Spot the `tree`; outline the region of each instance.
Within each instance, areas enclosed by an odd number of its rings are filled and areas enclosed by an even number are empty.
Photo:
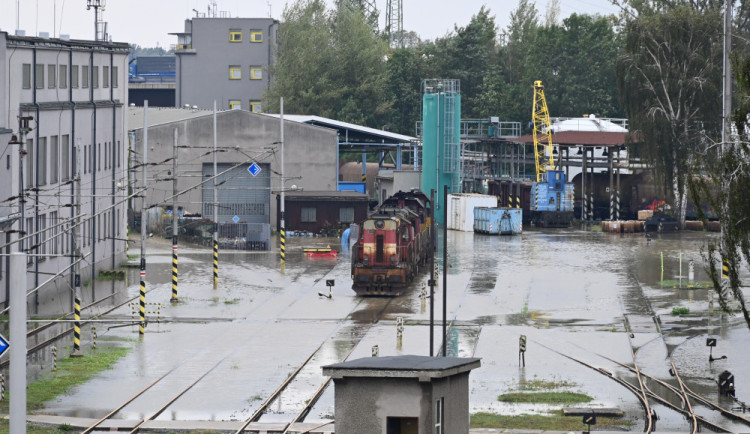
[[[709,241],[704,257],[708,264],[708,272],[719,299],[720,306],[724,311],[733,313],[735,309],[730,303],[735,300],[746,324],[750,329],[750,313],[742,291],[743,283],[740,277],[743,261],[747,270],[750,270],[750,207],[750,200],[746,199],[750,185],[750,54],[744,53],[733,56],[733,70],[736,81],[736,94],[739,105],[732,116],[732,123],[736,132],[735,139],[727,143],[714,142],[696,161],[696,173],[706,174],[691,178],[690,189],[692,203],[709,205],[719,218],[722,231],[720,240]],[[722,279],[722,258],[728,262],[728,280]],[[698,207],[699,215],[705,222],[706,216],[702,207]]]
[[[687,185],[693,164],[699,151],[704,147],[706,134],[715,136],[720,129],[721,100],[718,98],[721,80],[721,17],[719,8],[696,9],[687,4],[681,4],[663,10],[644,9],[637,16],[628,18],[625,25],[626,42],[623,56],[619,59],[618,86],[629,121],[631,136],[643,143],[665,187],[673,195],[675,216],[683,227],[687,200]]]

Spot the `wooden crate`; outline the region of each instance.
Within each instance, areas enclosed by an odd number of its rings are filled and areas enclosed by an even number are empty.
[[[643,221],[644,221],[649,218],[653,217],[653,211],[651,210],[639,210],[638,213],[638,220]]]

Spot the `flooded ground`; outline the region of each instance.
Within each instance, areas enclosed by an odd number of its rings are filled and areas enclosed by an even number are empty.
[[[623,409],[633,431],[643,431],[643,412],[635,396],[603,375],[564,356],[574,357],[628,379],[633,375],[613,361],[633,365],[631,345],[638,350],[636,358],[643,372],[670,382],[669,355],[693,390],[721,402],[714,379],[725,369],[735,374],[738,399],[750,403],[750,333],[740,318],[709,312],[710,290],[689,288],[688,265],[693,260],[695,281],[707,281],[699,250],[712,235],[701,233],[662,234],[648,240],[641,234],[616,235],[568,229],[526,231],[521,236],[500,237],[448,231],[447,285],[448,355],[482,358],[482,366],[471,373],[470,410],[512,414],[545,413],[552,406],[500,403],[498,395],[515,391],[534,379],[563,383],[562,389],[585,393],[594,398],[588,406]],[[99,418],[168,372],[155,387],[124,408],[116,417],[143,419],[205,373],[205,378],[175,402],[158,418],[181,420],[246,420],[315,350],[319,350],[260,421],[291,421],[325,381],[320,366],[370,355],[376,344],[381,356],[408,354],[429,355],[430,302],[419,298],[427,277],[424,273],[406,294],[397,298],[360,298],[351,289],[349,256],[344,251],[336,258],[306,258],[301,249],[339,243],[336,239],[289,238],[285,273],[280,273],[277,253],[221,251],[218,290],[211,287],[211,252],[206,248],[180,247],[178,303],[171,303],[171,246],[167,240],[150,239],[148,248],[147,301],[150,313],[146,336],[140,339],[135,326],[98,329],[99,339],[112,339],[134,349],[111,370],[47,405],[44,413]],[[656,406],[658,431],[686,431],[686,419],[666,408]],[[332,383],[305,419],[310,422],[334,418]],[[442,347],[442,273],[435,303],[435,353]],[[127,305],[106,316],[125,325],[135,319]],[[130,270],[126,293],[134,298],[139,292],[137,270]],[[520,335],[528,336],[525,367],[519,366],[518,342]],[[710,363],[706,336],[719,339],[712,357],[728,356]],[[670,315],[675,306],[690,309],[684,318]],[[397,342],[397,318],[404,319],[403,339]],[[325,280],[333,278],[332,298],[319,296],[328,293]],[[442,232],[437,261],[443,271]],[[743,429],[725,424],[735,433]],[[82,333],[85,346],[89,330]]]

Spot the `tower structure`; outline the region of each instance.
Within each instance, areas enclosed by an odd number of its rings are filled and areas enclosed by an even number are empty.
[[[461,153],[460,134],[461,112],[460,80],[454,79],[428,79],[423,81],[423,113],[422,176],[422,190],[427,193],[434,188],[437,193],[435,203],[436,217],[439,224],[444,224],[442,207],[446,205],[442,201],[443,186],[448,185],[450,193],[461,193]]]
[[[364,16],[367,22],[373,30],[378,30],[378,25],[379,11],[378,11],[375,0],[338,0],[338,7],[347,7],[353,10],[361,12]]]
[[[389,37],[390,46],[394,48],[404,48],[403,15],[403,0],[387,0],[386,21],[386,31]]]
[[[87,0],[87,10],[94,9],[95,13],[95,41],[108,41],[107,23],[102,20],[102,16],[106,6],[106,0]],[[102,14],[100,16],[100,8]]]

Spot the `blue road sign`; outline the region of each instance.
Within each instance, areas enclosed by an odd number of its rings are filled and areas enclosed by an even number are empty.
[[[250,166],[248,167],[248,171],[254,176],[258,175],[259,174],[261,170],[260,166],[256,163],[255,162]]]
[[[2,356],[9,347],[10,345],[8,341],[1,335],[0,336],[0,356]]]
[[[238,223],[240,219],[239,217],[235,215],[232,219],[235,223]]]

